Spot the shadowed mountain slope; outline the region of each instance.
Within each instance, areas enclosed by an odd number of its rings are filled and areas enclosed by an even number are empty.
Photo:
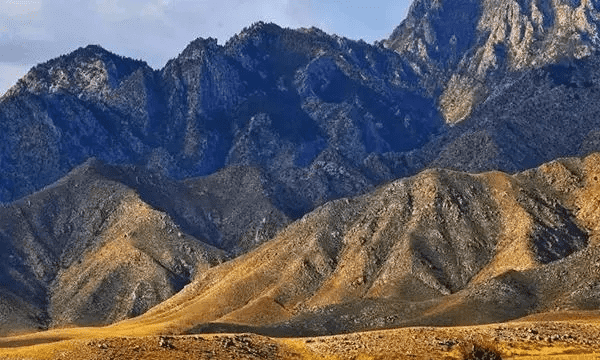
[[[214,39],[196,39],[161,70],[150,69],[145,63],[123,58],[92,45],[35,67],[0,100],[0,201],[12,201],[50,184],[92,156],[107,163],[134,165],[176,180],[208,175],[231,166],[254,167],[261,175],[261,185],[277,209],[293,220],[329,200],[365,193],[383,182],[414,174],[428,167],[448,167],[463,171],[520,171],[563,156],[577,156],[600,150],[598,105],[599,83],[595,2],[580,3],[455,1],[446,3],[418,0],[407,18],[386,42],[371,45],[326,34],[317,29],[283,29],[274,24],[256,23],[220,46]]]
[[[207,178],[190,179],[184,184],[171,181],[160,176],[131,168],[108,166],[92,160],[72,172],[66,177],[41,191],[0,209],[0,245],[2,249],[0,268],[0,301],[2,312],[0,327],[2,333],[73,324],[84,325],[106,324],[143,313],[151,307],[167,299],[208,268],[226,259],[226,253],[202,241],[236,251],[252,248],[269,238],[288,221],[260,192],[260,175],[253,169],[231,169],[225,172],[226,182],[220,180],[223,173]],[[255,211],[238,212],[253,206]],[[144,198],[153,199],[150,206]],[[235,202],[238,206],[227,205]]]
[[[285,226],[290,220],[283,212],[274,205],[274,196],[265,185],[269,180],[258,168],[245,166],[231,166],[206,177],[189,178],[183,181],[175,181],[160,173],[150,172],[143,168],[132,166],[111,166],[96,160],[95,166],[101,169],[102,175],[112,180],[123,184],[135,190],[144,202],[168,214],[183,231],[211,245],[231,254],[240,254],[272,238],[278,230]]]
[[[449,167],[473,171],[481,171],[491,167],[511,172],[518,171],[522,165],[530,167],[537,166],[541,162],[547,162],[562,156],[567,152],[578,153],[584,155],[597,150],[600,143],[597,119],[600,112],[596,98],[600,91],[600,74],[597,70],[600,65],[600,55],[596,51],[584,60],[566,60],[554,65],[549,65],[505,78],[491,95],[475,110],[469,119],[453,128],[451,138],[431,166]]]
[[[393,182],[361,197],[330,202],[291,224],[271,241],[253,251],[205,272],[178,294],[141,316],[115,325],[115,329],[146,328],[150,331],[187,332],[222,331],[255,331],[276,334],[321,334],[410,325],[458,325],[505,321],[529,314],[558,308],[589,309],[597,306],[597,283],[600,279],[594,265],[600,261],[598,246],[598,223],[600,155],[595,154],[582,159],[562,159],[513,176],[497,172],[474,175],[444,170],[428,170],[413,177]]]
[[[382,160],[379,156],[387,152],[409,151],[425,143],[432,133],[440,131],[442,123],[434,108],[432,99],[420,94],[416,74],[394,51],[325,34],[318,29],[290,30],[271,24],[258,23],[244,30],[221,47],[214,39],[197,39],[159,71],[151,70],[146,64],[120,58],[94,45],[35,67],[0,100],[1,152],[0,200],[11,201],[57,180],[73,167],[94,156],[110,164],[137,164],[177,179],[210,174],[227,166],[257,166],[269,179],[268,187],[287,216],[298,217],[329,199],[363,191],[391,176],[389,170],[381,172]]]

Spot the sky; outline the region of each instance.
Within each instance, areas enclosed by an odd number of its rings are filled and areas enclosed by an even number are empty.
[[[361,39],[369,43],[386,38],[405,17],[412,0],[196,0],[0,0],[0,96],[33,66],[90,44],[97,44],[116,54],[143,60],[156,69],[162,68],[168,60],[177,56],[190,42],[199,37],[215,37],[221,45],[245,27],[257,21],[273,22],[283,27],[295,28],[315,26],[325,31],[356,40]]]

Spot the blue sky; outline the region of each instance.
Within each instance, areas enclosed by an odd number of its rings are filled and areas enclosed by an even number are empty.
[[[329,33],[333,33],[353,39],[362,39],[370,43],[387,37],[405,17],[411,0],[373,0],[367,1],[345,0],[121,0],[0,0],[0,94],[2,94],[34,65],[90,44],[98,44],[117,54],[145,60],[154,68],[158,69],[184,49],[187,44],[198,37],[216,37],[221,44],[244,27],[259,20],[274,22],[282,26],[294,28],[315,26]]]

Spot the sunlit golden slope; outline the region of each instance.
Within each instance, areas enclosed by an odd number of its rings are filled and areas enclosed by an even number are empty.
[[[78,323],[79,324],[98,324],[98,308],[103,308],[102,321],[108,323],[120,320],[125,316],[139,315],[154,304],[170,297],[177,288],[185,284],[193,271],[202,272],[211,266],[210,262],[215,260],[210,252],[215,250],[205,248],[195,239],[182,239],[185,235],[176,229],[165,214],[153,209],[143,202],[133,192],[120,201],[119,207],[107,221],[108,224],[99,235],[102,239],[97,247],[89,250],[74,264],[60,272],[52,287],[52,295],[51,312],[53,321],[58,324]]]
[[[600,154],[594,154],[582,159],[562,159],[513,176],[495,172],[473,175],[443,170],[428,170],[414,177],[393,182],[361,197],[330,202],[293,223],[273,239],[250,253],[205,271],[179,293],[141,316],[106,327],[62,329],[0,340],[0,346],[36,344],[60,340],[104,338],[118,336],[146,336],[217,331],[250,331],[274,335],[328,334],[382,328],[422,325],[463,325],[501,322],[532,314],[596,309],[600,306],[599,273],[600,249],[597,245],[600,198]],[[104,252],[110,254],[109,242]]]
[[[595,154],[583,159],[558,160],[536,169],[512,176],[496,172],[473,175],[443,170],[428,170],[414,177],[390,183],[365,196],[331,202],[292,224],[271,241],[255,251],[208,271],[177,295],[140,317],[117,324],[115,330],[147,328],[153,331],[179,333],[183,332],[246,329],[268,333],[332,333],[393,326],[428,324],[456,325],[503,321],[532,313],[560,308],[588,309],[600,305],[600,296],[593,286],[600,278],[591,264],[600,263],[600,250],[596,245],[598,223],[600,155]]]
[[[70,340],[46,339],[35,345],[23,339],[0,340],[0,358],[5,359],[95,359],[99,360],[122,359],[244,359],[280,359],[291,360],[328,359],[332,360],[351,359],[373,360],[396,359],[452,359],[483,358],[484,354],[495,354],[504,359],[571,359],[575,360],[596,359],[600,356],[600,340],[597,335],[600,330],[598,312],[570,312],[561,314],[553,319],[523,319],[508,323],[461,327],[421,327],[384,330],[330,336],[293,338],[267,337],[254,334],[231,334],[172,336],[101,337],[103,333],[83,330]]]

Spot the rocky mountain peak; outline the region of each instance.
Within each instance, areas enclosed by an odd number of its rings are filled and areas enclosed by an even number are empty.
[[[123,80],[140,68],[149,68],[145,62],[123,57],[112,53],[97,45],[90,45],[84,48],[80,48],[68,54],[36,66],[29,71],[6,95],[10,96],[22,92],[29,92],[35,94],[66,92],[74,94],[83,94],[97,96],[104,94],[118,87]]]
[[[264,36],[269,34],[273,35],[281,33],[283,29],[276,24],[272,23],[266,23],[262,21],[258,21],[249,26],[245,28],[231,40],[241,40],[249,38],[260,38]]]
[[[183,51],[179,56],[179,59],[194,60],[203,58],[207,51],[215,51],[218,47],[217,39],[213,38],[202,38],[200,37],[190,43]]]
[[[263,57],[273,50],[272,47],[276,45],[281,37],[288,29],[284,29],[273,23],[267,23],[260,21],[247,27],[227,41],[225,45],[226,52],[231,56],[250,57]]]
[[[595,1],[590,0],[574,1],[542,0],[485,0],[481,1],[465,0],[448,2],[433,0],[418,0],[413,5],[406,20],[397,28],[384,44],[410,59],[424,75],[439,79],[430,91],[440,93],[439,108],[448,123],[457,123],[467,118],[475,106],[487,98],[491,87],[491,76],[496,70],[519,71],[556,63],[567,58],[581,59],[591,54],[599,45],[598,28],[600,18]]]

